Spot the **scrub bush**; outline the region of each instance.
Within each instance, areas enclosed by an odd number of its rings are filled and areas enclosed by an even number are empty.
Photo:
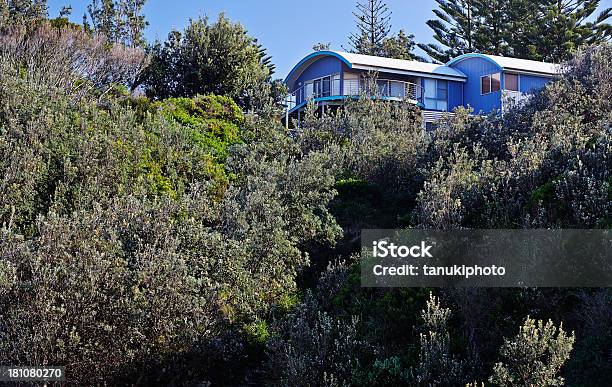
[[[15,62],[0,62],[0,232],[0,364],[66,365],[71,385],[112,384],[174,384],[240,378],[240,373],[223,372],[246,358],[246,346],[261,345],[269,338],[262,324],[279,305],[286,307],[297,292],[296,275],[309,264],[308,245],[335,241],[340,231],[326,207],[335,194],[332,159],[322,151],[304,154],[277,123],[254,117],[245,118],[230,99],[214,96],[165,101],[155,105],[142,99],[131,101],[109,95],[100,103],[98,90],[77,97],[41,76],[22,77]]]
[[[563,74],[529,99],[503,115],[474,116],[469,109],[460,108],[440,121],[436,130],[428,132],[423,129],[416,112],[409,104],[380,102],[369,98],[348,102],[346,108],[322,114],[309,111],[296,137],[303,151],[324,151],[337,161],[336,179],[339,195],[332,203],[331,209],[345,230],[344,244],[322,259],[334,259],[333,253],[349,254],[359,248],[357,241],[361,228],[402,227],[444,229],[465,228],[609,228],[612,205],[610,198],[612,162],[612,110],[610,64],[612,60],[612,45],[585,47],[565,65]],[[361,356],[360,366],[346,382],[360,384],[393,382],[408,385],[452,385],[487,379],[493,370],[492,383],[553,385],[565,379],[571,385],[606,385],[612,370],[606,359],[611,342],[606,327],[611,318],[605,305],[611,294],[608,289],[447,289],[440,292],[454,313],[446,320],[447,332],[424,337],[420,342],[410,329],[419,330],[414,304],[425,301],[418,289],[362,289],[359,285],[359,267],[356,259],[332,297],[334,307],[317,306],[333,319],[346,319],[354,314],[361,317],[356,339],[362,339],[375,348],[376,356]],[[545,351],[532,356],[531,345],[518,339],[504,342],[502,337],[511,337],[526,315],[536,315],[564,322],[564,326],[576,332],[575,345],[573,336],[559,333],[557,345],[543,339],[530,328],[526,328]],[[505,359],[501,366],[492,363],[501,346]],[[544,324],[539,332],[555,328]],[[286,333],[283,340],[292,342]]]
[[[502,363],[496,363],[493,376],[488,380],[500,386],[550,386],[563,385],[564,378],[556,375],[569,357],[575,338],[574,334],[568,336],[563,330],[561,325],[558,329],[550,320],[546,323],[541,320],[536,321],[527,317],[518,334],[513,340],[505,340],[504,344],[501,349],[501,353],[507,360],[508,364]]]

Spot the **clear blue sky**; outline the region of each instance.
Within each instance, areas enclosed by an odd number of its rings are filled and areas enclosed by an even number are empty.
[[[298,61],[312,50],[312,44],[319,42],[330,42],[332,49],[342,49],[341,44],[346,47],[348,35],[355,29],[352,13],[355,0],[264,0],[260,1],[248,0],[148,0],[145,9],[145,13],[150,23],[146,33],[148,39],[152,41],[158,38],[163,40],[173,28],[180,29],[184,28],[190,18],[207,15],[214,19],[221,12],[225,12],[229,18],[244,25],[252,36],[256,37],[267,49],[277,67],[276,77],[284,78],[290,70]],[[431,30],[424,22],[434,17],[432,10],[437,6],[434,0],[386,0],[392,12],[392,33],[404,28],[407,33],[413,33],[417,42],[429,42],[433,40]],[[72,20],[80,24],[89,0],[49,0],[49,13],[51,17],[57,16],[63,5],[71,5],[73,9]],[[612,5],[612,0],[603,0],[600,6],[601,10]]]

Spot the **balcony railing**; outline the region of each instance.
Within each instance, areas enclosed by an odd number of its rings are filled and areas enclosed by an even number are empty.
[[[372,94],[370,95],[388,99],[408,100],[417,103],[423,103],[423,88],[419,85],[409,82],[388,79],[368,80],[350,79],[340,83],[340,79],[334,79],[327,81],[322,81],[316,85],[312,84],[303,86],[296,90],[288,96],[288,104],[289,111],[311,99],[321,99],[327,97],[352,97]]]
[[[533,95],[532,93],[527,93],[516,91],[506,90],[502,90],[502,112],[504,114],[512,108],[521,106],[525,104]]]

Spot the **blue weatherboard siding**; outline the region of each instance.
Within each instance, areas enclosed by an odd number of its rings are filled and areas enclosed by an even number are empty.
[[[340,74],[340,81],[339,90],[344,91],[344,76],[347,71],[365,73],[367,68],[373,68],[377,70],[379,79],[385,79],[419,83],[425,88],[425,79],[436,79],[447,84],[447,103],[442,105],[439,98],[441,91],[440,84],[427,82],[428,87],[435,87],[429,91],[427,99],[418,105],[426,110],[433,109],[445,109],[451,111],[460,106],[469,106],[473,108],[475,114],[502,111],[502,93],[504,89],[504,72],[519,74],[519,91],[523,93],[530,93],[541,89],[553,79],[553,72],[549,75],[538,75],[538,66],[532,70],[529,65],[521,64],[522,70],[505,69],[500,66],[504,63],[516,64],[516,62],[498,59],[481,54],[468,54],[457,57],[445,65],[459,71],[455,74],[465,74],[465,82],[448,79],[448,73],[436,74],[436,70],[420,72],[416,71],[412,75],[400,74],[393,71],[386,71],[385,67],[379,67],[380,60],[367,64],[360,63],[356,68],[340,53],[328,51],[320,51],[309,55],[300,61],[291,71],[285,80],[290,92],[298,91],[308,81],[335,74]],[[481,95],[481,76],[499,73],[501,90]],[[303,92],[299,92],[296,96],[290,112],[298,110],[307,102],[303,100]],[[320,98],[315,101],[327,101],[342,100],[347,98],[341,95],[336,96],[332,95]]]
[[[330,56],[322,57],[317,60],[304,70],[297,80],[296,87],[297,88],[301,86],[299,83],[310,80],[322,77],[336,73],[340,73],[342,68],[342,62],[338,58]]]
[[[294,91],[302,86],[303,86],[305,81],[320,78],[332,74],[343,73],[343,62],[337,58],[332,56],[324,56],[319,58],[306,68],[304,70],[297,79],[294,86]],[[302,99],[298,97],[297,103],[303,103]],[[342,88],[342,80],[340,85]]]
[[[448,110],[451,111],[455,108],[464,104],[463,91],[464,86],[462,82],[450,81],[448,83]]]
[[[455,63],[451,63],[450,66],[459,70],[467,75],[467,81],[464,85],[464,97],[463,104],[471,106],[474,110],[474,113],[484,112],[488,112],[501,109],[501,91],[493,92],[485,95],[481,95],[480,84],[481,80],[481,76],[498,72],[501,72],[501,68],[494,62],[484,57],[476,56],[464,59]]]
[[[347,60],[338,54],[334,52],[330,51],[321,51],[310,54],[299,62],[291,71],[287,76],[285,80],[289,87],[293,88],[294,86],[292,80],[296,76],[300,75],[295,73],[299,72],[304,66],[308,67],[315,61],[323,57],[329,57],[329,56],[337,58],[347,66],[350,67],[351,65]]]
[[[547,83],[551,81],[551,78],[544,77],[524,74],[519,74],[519,88],[521,92],[526,93],[531,93],[538,90],[543,88]]]

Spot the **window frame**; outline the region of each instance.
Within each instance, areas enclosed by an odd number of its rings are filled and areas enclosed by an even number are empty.
[[[495,72],[497,73],[492,73],[484,75],[480,77],[480,91],[481,95],[485,95],[497,92],[501,90],[501,72]],[[499,76],[499,87],[497,90],[493,90],[493,78],[495,75]],[[483,86],[483,82],[484,78],[488,78],[488,91],[484,93]]]
[[[520,92],[520,77],[518,73],[506,72],[504,72],[504,88],[502,89],[509,91]],[[509,76],[507,75],[515,76],[516,78],[516,90],[511,89],[507,88],[506,76]]]
[[[334,86],[334,81],[338,80],[338,84],[340,84],[341,74],[337,72],[327,75],[311,79],[304,82],[304,87],[309,84],[313,87],[312,94],[307,98],[322,98],[326,97],[333,96]],[[324,85],[326,79],[329,85],[329,90],[324,92]],[[334,78],[337,76],[339,78]]]
[[[423,102],[426,109],[438,111],[448,111],[448,98],[449,94],[448,89],[448,81],[446,80],[426,78],[425,83],[429,81],[433,81],[435,85],[434,84],[433,91],[433,96],[427,96],[428,89],[425,86],[425,92],[423,96]],[[445,97],[441,98],[440,90],[444,90]],[[443,89],[439,87],[441,83],[445,85]],[[444,109],[440,108],[444,106]]]
[[[480,77],[480,94],[482,95],[486,95],[491,93],[491,81],[490,79],[491,75],[489,74],[487,74]],[[486,84],[488,88],[488,91],[485,92],[484,87]],[[485,79],[486,78],[489,80],[485,81]]]
[[[496,72],[498,73],[492,73],[491,76],[491,86],[490,84],[491,93],[493,93],[501,90],[501,72]],[[497,88],[495,91],[493,87],[494,83],[493,83],[495,78],[497,78]]]

